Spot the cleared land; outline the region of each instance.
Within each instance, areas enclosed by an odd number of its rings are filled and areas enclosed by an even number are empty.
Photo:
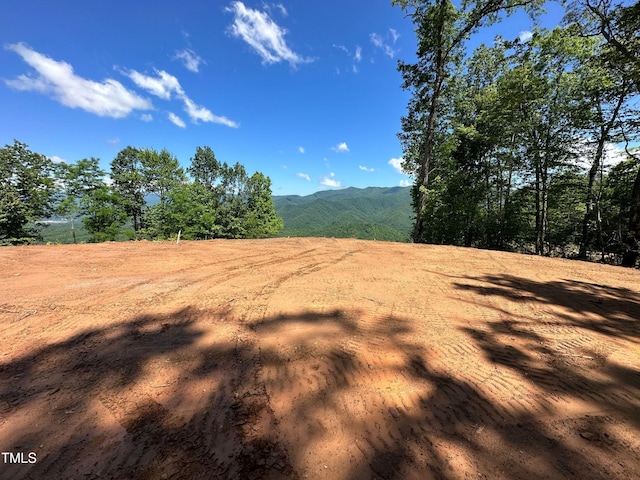
[[[37,453],[37,464],[0,464],[0,478],[102,478],[159,479],[195,478],[424,479],[638,479],[640,471],[640,272],[616,267],[469,249],[352,240],[294,239],[227,241],[20,247],[0,248],[0,451]]]

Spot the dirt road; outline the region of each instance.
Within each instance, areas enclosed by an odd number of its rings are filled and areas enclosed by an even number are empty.
[[[274,239],[270,240],[163,243],[146,242],[68,246],[13,247],[0,249],[0,452],[0,479],[187,479],[196,478],[245,479],[640,479],[640,272],[615,267],[460,248],[330,239]]]

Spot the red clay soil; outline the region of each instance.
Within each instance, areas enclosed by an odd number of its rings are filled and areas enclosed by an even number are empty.
[[[291,239],[165,243],[136,242],[70,246],[5,247],[0,250],[0,452],[1,479],[374,479],[640,479],[640,271],[572,261],[470,249],[351,240]]]

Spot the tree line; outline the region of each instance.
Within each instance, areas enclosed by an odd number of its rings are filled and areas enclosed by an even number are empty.
[[[54,163],[44,155],[33,152],[24,144],[16,140],[0,150],[0,244],[11,245],[31,243],[39,239],[44,217],[61,216],[67,219],[75,244],[76,240],[75,226],[78,221],[82,222],[93,242],[110,241],[121,239],[165,239],[180,234],[185,239],[240,238],[260,238],[274,235],[282,226],[282,221],[276,214],[271,196],[271,180],[259,171],[250,176],[241,164],[230,165],[218,161],[210,147],[198,147],[187,169],[182,168],[177,158],[168,151],[128,147],[120,151],[111,163],[108,182],[97,158],[82,159],[74,163]]]
[[[405,171],[415,177],[412,193],[415,218],[412,236],[414,242],[451,244],[530,252],[542,255],[556,254],[636,265],[640,247],[640,151],[628,148],[640,138],[640,2],[631,5],[615,4],[610,0],[581,0],[565,3],[566,14],[562,24],[553,30],[535,29],[530,38],[505,39],[497,37],[492,46],[482,45],[467,56],[464,46],[471,35],[524,7],[534,19],[542,10],[543,0],[487,0],[455,4],[449,0],[393,0],[412,18],[418,42],[416,63],[399,62],[398,69],[403,78],[403,87],[412,94],[399,136],[403,149]],[[622,161],[611,168],[604,162],[609,144],[626,145]]]

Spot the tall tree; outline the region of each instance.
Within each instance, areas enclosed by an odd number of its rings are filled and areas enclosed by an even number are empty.
[[[133,147],[129,146],[120,151],[111,163],[111,178],[113,182],[113,188],[120,196],[123,202],[125,211],[131,219],[133,226],[135,232],[139,231],[142,227],[142,219],[145,206],[145,179],[143,173],[143,168],[141,155],[141,151]]]
[[[109,187],[104,184],[90,191],[83,197],[82,201],[84,217],[83,220],[84,225],[91,235],[91,241],[95,242],[110,241],[115,241],[120,233],[121,227],[125,224],[127,217],[122,200],[119,194]]]
[[[271,182],[270,178],[257,171],[248,179],[246,188],[247,202],[247,214],[245,221],[244,229],[248,238],[261,238],[276,234],[283,226],[283,221],[277,214],[274,207],[274,203],[271,194]]]
[[[75,220],[79,215],[83,213],[83,206],[82,202],[91,192],[100,187],[104,186],[102,179],[105,173],[99,166],[99,160],[95,158],[83,159],[75,163],[61,163],[57,165],[57,179],[62,188],[63,197],[56,209],[58,213],[66,217],[69,221],[72,234],[73,242],[77,243],[75,224]]]
[[[153,149],[144,149],[139,152],[139,156],[141,161],[141,168],[142,178],[146,187],[146,193],[154,194],[158,196],[162,205],[166,202],[168,193],[174,188],[178,186],[186,180],[185,172],[179,163],[178,159],[167,150],[163,149],[159,152]]]
[[[602,36],[609,48],[602,57],[610,70],[614,71],[617,77],[621,76],[634,85],[635,89],[635,94],[640,93],[640,0],[630,6],[610,0],[579,0],[572,3],[567,16],[567,21],[580,25],[584,34]],[[640,254],[640,168],[635,180],[629,207],[629,216],[628,235],[625,241],[627,245],[627,250],[622,260],[622,266],[634,267]],[[622,128],[622,133],[628,146],[630,139],[638,136],[640,127],[637,118],[630,118]]]
[[[411,64],[399,62],[398,68],[403,77],[403,88],[412,91],[413,96],[409,103],[407,116],[402,119],[402,132],[399,136],[403,146],[406,171],[415,175],[413,194],[416,217],[413,235],[414,242],[424,242],[429,179],[437,140],[439,117],[442,109],[441,100],[447,89],[447,83],[462,55],[465,41],[482,27],[498,22],[501,13],[510,14],[522,6],[534,13],[543,2],[539,0],[506,0],[462,1],[458,9],[451,0],[393,0],[391,4],[400,6],[412,19],[415,25],[418,42],[417,63]]]
[[[33,241],[38,236],[38,232],[33,226],[36,222],[52,213],[54,196],[56,189],[54,181],[54,165],[46,156],[31,151],[26,144],[14,140],[13,145],[5,145],[0,151],[0,244],[13,244]]]

